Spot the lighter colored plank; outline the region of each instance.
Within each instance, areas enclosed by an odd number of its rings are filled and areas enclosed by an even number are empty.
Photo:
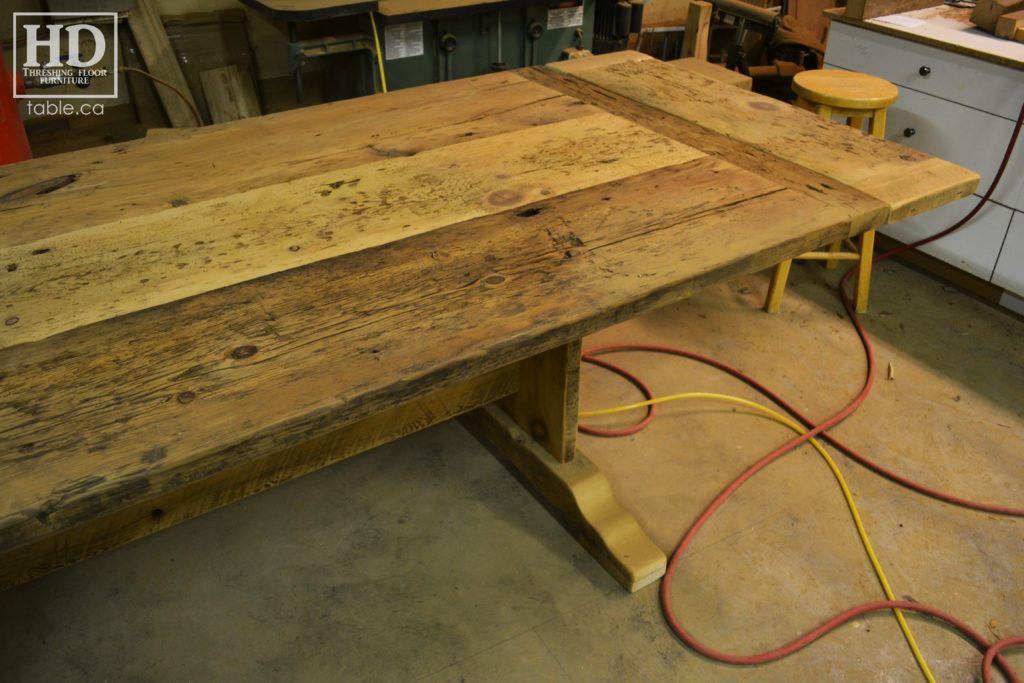
[[[430,150],[411,157],[399,157],[211,201],[169,209],[147,217],[92,227],[45,241],[0,250],[0,262],[17,266],[0,281],[0,318],[9,322],[0,328],[0,347],[44,339],[60,332],[314,262],[393,241],[469,219],[704,156],[703,153],[608,114],[600,114]]]
[[[136,0],[128,16],[128,22],[149,72],[170,83],[183,93],[188,100],[194,104],[194,99],[187,84],[156,8],[151,0]],[[202,125],[195,118],[189,106],[182,100],[180,96],[162,84],[156,84],[156,90],[173,127],[191,127]]]
[[[865,135],[775,100],[734,88],[706,88],[707,79],[654,60],[614,64],[604,69],[584,71],[575,77],[683,119],[841,182],[885,202],[891,208],[887,222],[894,222],[968,195],[976,189],[980,177],[972,171],[914,150]],[[750,123],[750,110],[758,113],[758,126]],[[552,64],[552,68],[561,70],[560,64]]]
[[[505,72],[288,111],[200,129],[182,129],[172,138],[134,141],[35,159],[6,167],[0,175],[0,224],[14,227],[0,231],[0,247],[30,243],[93,225],[148,215],[184,202],[194,203],[398,156],[409,156],[437,147],[585,116],[600,111],[514,74]],[[75,181],[40,197],[24,189],[70,174]]]
[[[595,69],[601,69],[618,63],[652,60],[651,56],[638,52],[625,50],[589,56],[584,58],[564,60],[552,63],[557,65],[560,71],[573,74]]]
[[[579,452],[569,462],[560,462],[553,457],[498,406],[490,405],[468,414],[460,420],[472,433],[490,447],[495,456],[516,468],[536,492],[551,504],[562,522],[585,548],[629,591],[634,592],[652,583],[665,574],[666,556],[648,537],[630,513],[618,502],[604,474]]]
[[[706,62],[708,57],[710,34],[710,24],[712,9],[711,3],[700,0],[696,0],[689,4],[686,25],[681,53],[683,58],[691,58]]]
[[[597,87],[573,76],[550,68],[532,68],[522,72],[531,79],[585,102],[601,106],[609,111],[673,139],[680,140],[707,153],[774,181],[802,194],[811,194],[826,201],[832,208],[844,210],[850,222],[853,234],[882,225],[888,213],[888,206],[879,200],[848,186],[813,171],[784,160],[769,152],[751,147],[738,140],[723,136],[676,116],[671,115],[628,98]],[[721,87],[720,82],[705,78],[703,87],[710,88]]]
[[[698,74],[719,82],[746,90],[752,90],[752,77],[730,70],[721,65],[709,62],[704,59],[688,58],[677,59],[665,62],[678,68]]]
[[[216,123],[222,123],[261,115],[257,96],[252,84],[248,79],[243,79],[236,65],[229,65],[200,72],[200,78],[212,121]]]

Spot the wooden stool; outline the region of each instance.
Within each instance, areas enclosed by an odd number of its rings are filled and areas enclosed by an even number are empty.
[[[810,70],[795,74],[792,86],[794,92],[798,95],[797,106],[812,111],[825,118],[836,116],[847,117],[847,124],[862,131],[865,120],[869,121],[869,133],[883,139],[886,117],[886,108],[897,100],[898,90],[894,85],[880,78],[855,72],[834,70]],[[830,244],[829,250],[808,252],[795,258],[825,260],[827,268],[835,268],[839,260],[857,260],[858,266],[854,298],[857,311],[863,313],[867,308],[875,231],[871,229],[861,234],[857,246],[850,240],[844,240],[850,251],[842,251],[843,241]],[[779,264],[774,270],[764,308],[769,313],[778,312],[792,261],[786,261]]]

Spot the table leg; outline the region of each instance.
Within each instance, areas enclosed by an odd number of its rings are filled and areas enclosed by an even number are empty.
[[[489,446],[493,453],[521,474],[528,486],[548,505],[550,510],[584,547],[628,590],[636,591],[665,575],[666,555],[647,537],[634,518],[617,500],[604,474],[575,447],[577,422],[580,343],[574,342],[520,362],[520,391],[497,404],[488,405],[464,416],[461,421],[476,437]]]

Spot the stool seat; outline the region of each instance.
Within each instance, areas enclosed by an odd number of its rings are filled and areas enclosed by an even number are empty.
[[[837,70],[807,70],[794,75],[792,88],[797,97],[796,106],[811,111],[824,118],[843,117],[850,126],[862,131],[865,120],[869,125],[869,134],[879,138],[884,138],[887,107],[896,102],[899,93],[897,87],[883,79],[862,73]],[[807,252],[795,258],[825,260],[827,268],[835,268],[839,260],[852,260],[857,262],[854,301],[857,312],[863,313],[867,309],[875,232],[869,229],[859,236],[858,245],[849,240],[832,243],[827,251]],[[790,259],[775,266],[764,306],[768,313],[778,312],[791,265]],[[844,243],[850,247],[849,251],[843,251]]]
[[[883,79],[863,73],[826,69],[804,71],[795,75],[792,82],[792,89],[799,97],[812,102],[845,109],[878,109],[888,107],[897,101],[898,91],[895,85]]]

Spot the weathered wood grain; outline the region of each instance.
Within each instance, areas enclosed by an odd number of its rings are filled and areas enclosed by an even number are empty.
[[[815,171],[785,160],[767,151],[755,148],[735,139],[718,134],[680,117],[605,89],[557,70],[545,67],[537,67],[520,71],[523,75],[542,84],[637,123],[668,137],[676,139],[737,166],[764,176],[796,192],[816,196],[845,211],[849,217],[853,234],[881,225],[889,212],[889,207],[878,199]],[[697,87],[704,89],[735,87],[727,83],[693,74]]]
[[[617,63],[606,68],[578,73],[575,77],[683,119],[716,133],[809,169],[862,191],[885,202],[890,208],[888,222],[894,222],[968,195],[976,189],[979,177],[971,171],[911,149],[869,137],[791,106],[734,88],[707,87],[708,79],[653,60]],[[751,110],[756,111],[757,125],[752,125]],[[549,68],[560,69],[562,65],[554,63]]]
[[[0,247],[36,242],[74,229],[148,215],[159,210],[183,206],[385,159],[414,156],[424,150],[597,113],[595,109],[509,72],[398,91],[383,97],[359,98],[248,119],[230,124],[190,130],[167,139],[134,141],[62,155],[50,156],[0,167],[0,224],[11,227],[0,231]],[[58,189],[51,189],[64,177],[71,181]]]
[[[580,369],[582,349],[580,339],[544,352],[524,360],[520,363],[521,373],[518,392],[501,402],[505,412],[543,448],[559,462],[567,462],[575,456],[578,418]]]
[[[149,72],[176,87],[188,101],[194,105],[194,99],[190,91],[155,5],[151,0],[135,0],[128,16],[128,23]],[[192,110],[182,97],[164,85],[158,83],[156,90],[173,127],[186,127],[199,126],[203,123],[195,119]]]
[[[228,122],[260,115],[261,111],[257,95],[252,82],[247,75],[244,79],[237,65],[229,65],[206,70],[200,72],[200,79],[213,123]]]
[[[729,69],[723,65],[710,62],[705,59],[699,59],[691,57],[665,61],[666,63],[678,68],[698,74],[746,90],[752,90],[752,77]]]
[[[590,332],[683,297],[709,283],[764,267],[850,233],[848,214],[819,197],[798,194],[723,162],[704,158],[541,201],[520,210],[488,216],[74,330],[38,342],[9,347],[0,356],[0,551],[5,551],[321,435],[388,408],[577,339]]]
[[[45,338],[62,331],[177,300],[327,258],[389,242],[490,213],[700,157],[703,153],[607,113],[596,112],[589,116],[435,148],[410,157],[384,159],[286,183],[165,210],[131,220],[98,225],[16,247],[0,248],[0,263],[10,264],[0,278],[0,318],[10,323],[0,327],[0,348]]]
[[[360,421],[306,442],[220,472],[213,476],[188,483],[148,499],[144,499],[122,508],[111,507],[82,523],[0,555],[0,590],[31,580],[272,487],[340,460],[495,401],[517,391],[520,368],[513,365],[480,376],[408,403],[392,407]]]
[[[579,59],[566,60],[558,62],[559,71],[574,74],[596,69],[602,69],[614,64],[650,60],[655,59],[647,54],[629,50],[624,50],[601,54]]]
[[[681,52],[683,58],[693,58],[703,62],[707,61],[709,48],[711,16],[714,8],[711,3],[700,0],[696,0],[688,6],[686,25]]]
[[[829,133],[816,117],[788,119],[773,102],[645,58],[618,55],[611,64],[570,74],[544,68],[453,82],[0,168],[0,307],[24,293],[17,310],[0,308],[0,340],[33,328],[45,331],[0,348],[0,576],[23,578],[161,527],[394,435],[509,392],[510,367],[529,379],[523,397],[547,398],[545,373],[557,368],[559,395],[541,409],[565,456],[571,447],[572,363],[535,362],[575,347],[582,336],[688,295],[706,285],[769,266],[813,248],[876,227],[899,206],[942,203],[951,184],[895,183],[883,198],[871,178],[901,169],[946,177],[922,155],[893,158],[894,145],[875,148],[869,138]],[[838,145],[836,156],[859,168],[838,172],[821,146]],[[583,535],[597,554],[615,532]],[[812,154],[790,151],[786,145],[809,145]],[[755,129],[767,111],[766,134]]]

